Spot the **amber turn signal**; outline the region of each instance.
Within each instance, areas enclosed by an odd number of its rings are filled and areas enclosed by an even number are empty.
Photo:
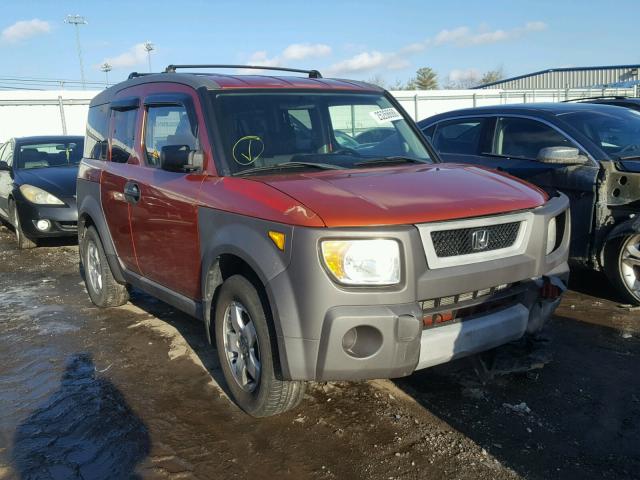
[[[269,231],[268,234],[269,237],[273,242],[276,246],[276,247],[282,251],[284,251],[285,245],[285,238],[286,238],[284,233],[275,231]]]

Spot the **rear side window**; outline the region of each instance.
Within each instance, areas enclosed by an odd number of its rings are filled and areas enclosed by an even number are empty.
[[[574,146],[569,140],[553,128],[541,122],[531,119],[512,117],[506,117],[504,118],[499,118],[496,127],[493,145],[493,153],[504,156],[524,158],[527,159],[536,159],[540,150],[549,147]]]
[[[119,163],[127,163],[129,159],[134,153],[134,147],[136,123],[138,109],[131,109],[122,111],[116,110],[112,110],[113,118],[113,128],[111,152],[111,161]]]
[[[462,154],[473,155],[481,153],[479,146],[481,139],[481,135],[485,123],[485,119],[467,119],[469,118],[446,121],[438,124],[435,130],[431,134],[431,140],[434,147],[438,152],[446,154]]]
[[[110,110],[108,104],[92,106],[89,110],[85,140],[84,157],[99,160],[107,160],[108,142],[107,143]]]
[[[170,106],[150,106],[147,111],[147,115],[145,131],[145,147],[147,164],[155,167],[159,167],[162,148],[168,146],[187,146],[189,150],[194,151],[198,149],[197,142],[197,127],[191,123],[186,108],[181,105],[174,105]]]

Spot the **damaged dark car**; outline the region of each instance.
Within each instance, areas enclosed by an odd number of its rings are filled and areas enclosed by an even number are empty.
[[[418,122],[421,129],[445,161],[476,164],[507,172],[549,190],[558,189],[569,196],[571,211],[571,241],[570,260],[574,265],[604,272],[626,301],[633,304],[640,304],[640,169],[640,111],[611,105],[582,103],[544,104],[505,105],[459,110],[440,114]]]

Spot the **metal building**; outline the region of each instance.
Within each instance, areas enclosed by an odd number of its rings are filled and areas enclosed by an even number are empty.
[[[475,87],[481,89],[496,89],[513,90],[536,89],[565,89],[582,88],[629,87],[640,84],[640,65],[618,65],[614,66],[604,66],[549,69],[498,81]]]

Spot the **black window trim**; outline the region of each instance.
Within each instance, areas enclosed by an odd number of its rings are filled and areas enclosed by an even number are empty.
[[[140,106],[140,98],[136,96],[137,97],[129,97],[113,100],[110,103],[110,110],[118,111],[121,112],[138,109]]]

